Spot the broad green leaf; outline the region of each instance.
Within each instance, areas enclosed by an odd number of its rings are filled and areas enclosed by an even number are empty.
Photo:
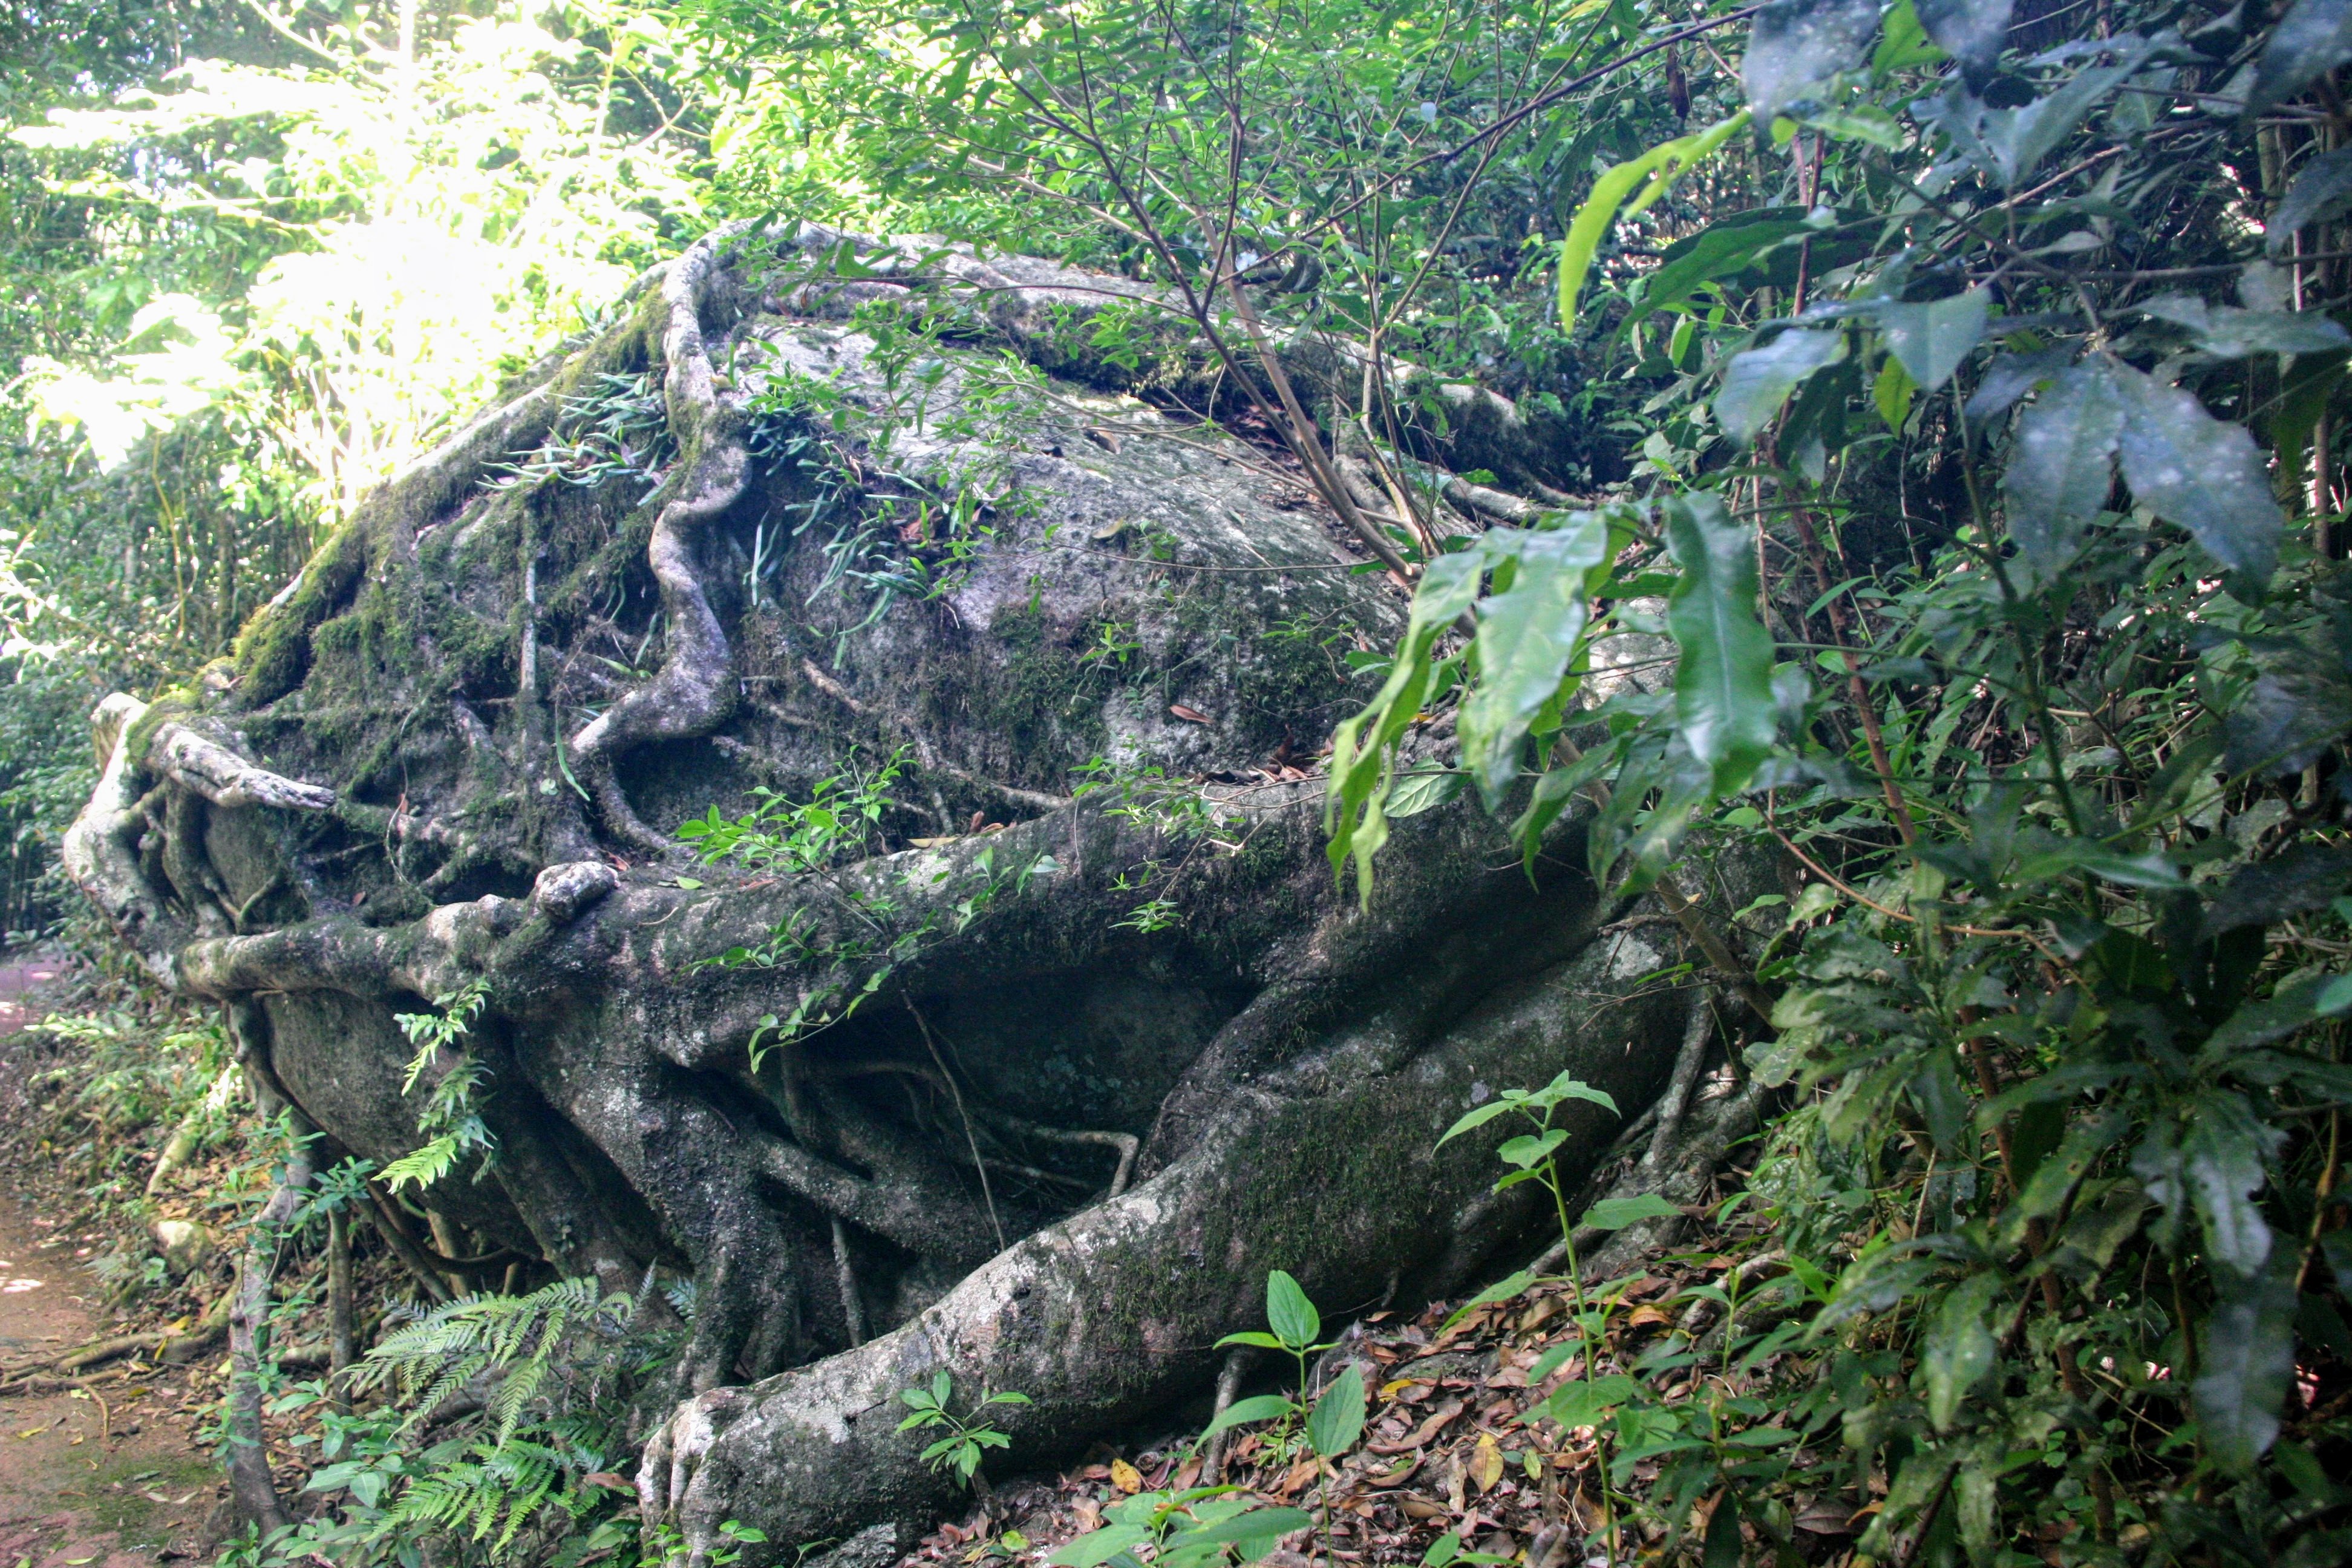
[[[2114,41],[2122,58],[2110,67],[2084,69],[2052,92],[2017,109],[1992,109],[1956,84],[1937,100],[1919,104],[1914,112],[1942,125],[1973,161],[2012,190],[2026,180],[2053,148],[2077,127],[2095,103],[2137,71],[2152,47],[2148,40],[2125,36]]]
[[[2268,1181],[2266,1160],[2279,1133],[2256,1115],[2242,1095],[2225,1092],[2202,1097],[2181,1146],[2183,1173],[2200,1220],[2207,1258],[2223,1271],[2249,1277],[2262,1271],[2273,1249],[2272,1232],[2253,1197]]]
[[[1756,615],[1758,584],[1754,531],[1733,521],[1717,494],[1705,492],[1670,500],[1665,509],[1668,543],[1682,573],[1668,603],[1667,622],[1679,653],[1675,687],[1679,734],[1694,758],[1710,770],[1715,791],[1720,795],[1740,789],[1771,752],[1777,727],[1771,680],[1774,644]]]
[[[1744,1552],[1738,1498],[1735,1490],[1727,1489],[1718,1501],[1707,1525],[1701,1557],[1701,1568],[1740,1568]]]
[[[1215,1342],[1215,1348],[1224,1348],[1228,1346],[1247,1346],[1278,1351],[1287,1348],[1280,1339],[1270,1333],[1259,1331],[1244,1331],[1225,1335]]]
[[[1633,1379],[1623,1374],[1610,1374],[1600,1378],[1574,1381],[1562,1384],[1534,1414],[1551,1420],[1567,1428],[1596,1426],[1604,1418],[1608,1411],[1633,1398],[1639,1389]]]
[[[1929,37],[1958,63],[1970,84],[1980,90],[1995,67],[2006,40],[2012,6],[2011,0],[1917,0],[1916,8],[1920,24]]]
[[[1267,1394],[1235,1401],[1215,1417],[1202,1432],[1203,1438],[1235,1426],[1277,1419],[1288,1414],[1293,1407],[1290,1400],[1283,1396]]]
[[[2307,842],[2293,845],[2273,858],[2248,865],[2232,875],[2212,896],[2198,925],[2200,940],[2210,940],[2235,929],[2273,924],[2290,916],[2323,908],[2352,887],[2352,845]]]
[[[2053,381],[2068,368],[2074,358],[2071,347],[2062,344],[2027,354],[2001,354],[1988,365],[1965,407],[1965,416],[1971,421],[1990,421],[2007,410],[2037,386]]]
[[[2069,369],[2021,416],[2004,479],[2008,531],[2023,562],[2038,581],[2050,581],[2079,554],[2088,525],[2105,503],[2111,486],[2113,458],[2124,430],[2124,406],[2105,360],[2092,360]]]
[[[1474,1130],[1513,1108],[1515,1101],[1498,1099],[1476,1108],[1458,1119],[1439,1140],[1436,1147],[1441,1147],[1455,1136]]]
[[[2279,22],[2261,57],[2245,111],[2256,115],[2294,96],[2327,71],[2352,58],[2352,0],[2299,0]]]
[[[1980,1273],[1969,1277],[1948,1294],[1928,1328],[1919,1360],[1927,1384],[1929,1416],[1938,1432],[1950,1430],[1963,1399],[1992,1368],[1997,1357],[1997,1342],[1987,1319],[2002,1284],[1998,1274]]]
[[[2213,1030],[2199,1054],[2200,1062],[2217,1066],[2224,1064],[2231,1055],[2284,1037],[2306,1026],[2327,1011],[2326,991],[2331,983],[2328,977],[2314,975],[2291,980],[2280,985],[2272,996],[2246,1002]]]
[[[1296,1279],[1285,1270],[1274,1269],[1267,1277],[1266,1300],[1269,1327],[1286,1348],[1298,1352],[1315,1344],[1321,1327],[1318,1313]]]
[[[1890,354],[1874,381],[1872,390],[1873,402],[1888,431],[1899,434],[1905,426],[1918,387],[1901,360]]]
[[[1104,1528],[1076,1538],[1052,1553],[1046,1560],[1051,1568],[1097,1568],[1118,1553],[1151,1541],[1153,1532],[1140,1525],[1120,1524]]]
[[[2111,367],[2125,415],[2118,449],[2123,473],[2137,500],[2165,520],[2188,531],[2212,559],[2230,571],[2243,573],[2258,585],[2266,582],[2275,565],[2284,523],[2263,459],[2245,426],[2213,419],[2191,392],[2160,384],[2129,366]]]
[[[1672,1203],[1654,1194],[1645,1194],[1634,1197],[1604,1199],[1591,1205],[1580,1217],[1578,1225],[1608,1231],[1615,1231],[1647,1219],[1679,1217],[1682,1211]]]
[[[1805,378],[1844,357],[1844,335],[1836,330],[1796,329],[1782,331],[1769,342],[1736,353],[1727,366],[1713,405],[1717,422],[1726,433],[1743,445],[1752,442]]]
[[[1363,710],[1342,722],[1334,731],[1324,826],[1330,837],[1327,853],[1336,875],[1343,872],[1352,858],[1357,869],[1360,898],[1368,904],[1371,894],[1373,861],[1388,833],[1383,798],[1389,789],[1395,746],[1418,714],[1431,689],[1435,668],[1431,654],[1438,637],[1475,604],[1488,559],[1483,551],[1472,550],[1436,557],[1427,564],[1415,593],[1403,641],[1381,690]]]
[[[1676,241],[1666,248],[1656,270],[1647,278],[1639,301],[1619,328],[1621,335],[1646,314],[1685,300],[1702,283],[1743,270],[1762,254],[1790,239],[1812,233],[1815,226],[1805,209],[1777,207],[1738,214],[1720,219],[1699,233]]]
[[[1622,1114],[1613,1097],[1573,1076],[1572,1070],[1562,1070],[1541,1089],[1519,1096],[1529,1106],[1549,1110],[1569,1100],[1574,1100],[1599,1105],[1615,1114]],[[1509,1100],[1516,1091],[1506,1091],[1505,1098]]]
[[[1887,304],[1874,309],[1888,349],[1919,387],[1931,393],[1943,386],[1983,337],[1990,313],[1990,295],[1979,288],[1943,300],[1916,304]]]
[[[2194,334],[2202,352],[2222,358],[2242,358],[2254,353],[2324,353],[2352,346],[2352,332],[2321,313],[2258,310],[2212,305],[2190,296],[2173,294],[2152,299],[2138,307],[2144,313],[2183,327]]]
[[[1314,1525],[1311,1516],[1293,1507],[1271,1507],[1254,1510],[1220,1521],[1183,1531],[1181,1538],[1186,1544],[1211,1544],[1229,1542],[1269,1542]],[[1361,1394],[1360,1378],[1358,1392]]]
[[[2301,772],[2331,742],[2352,728],[2352,688],[2340,661],[2314,650],[2290,649],[2282,656],[2265,659],[2265,668],[2225,719],[2226,748],[2223,765],[2231,772],[2259,770],[2265,777]]]
[[[1855,110],[1818,110],[1804,115],[1801,123],[1840,140],[1864,142],[1892,152],[1901,149],[1906,137],[1900,122],[1885,110],[1871,105]]]
[[[2053,1265],[2084,1279],[2093,1279],[2106,1268],[2122,1245],[2139,1231],[2148,1203],[2146,1194],[2135,1182],[2125,1178],[2104,1190],[2095,1200],[2086,1195],[2068,1219],[2051,1255]]]
[[[2345,147],[2315,156],[2302,167],[2265,229],[2265,247],[2273,257],[2287,251],[2295,232],[2311,225],[2331,221],[2352,208],[2352,147]]]
[[[2015,1241],[2021,1242],[2028,1221],[2055,1215],[2096,1159],[2129,1131],[2129,1117],[2110,1110],[2095,1113],[2066,1131],[2057,1148],[2050,1152],[2024,1177],[2022,1189],[2013,1208]]]
[[[1385,816],[1391,820],[1412,816],[1447,804],[1459,795],[1466,781],[1466,774],[1454,771],[1409,773],[1397,780],[1384,805]]]
[[[1366,1390],[1360,1369],[1351,1363],[1342,1368],[1317,1400],[1305,1426],[1311,1448],[1322,1458],[1336,1458],[1351,1449],[1362,1431],[1365,1417]]]
[[[1460,705],[1456,724],[1463,761],[1492,811],[1519,777],[1527,734],[1538,715],[1564,701],[1564,685],[1581,653],[1592,573],[1609,563],[1610,529],[1605,516],[1579,511],[1561,528],[1529,532],[1517,540],[1517,569],[1509,588],[1481,602],[1475,647],[1479,679]]]
[[[2220,1298],[2204,1323],[2200,1373],[2191,1388],[2191,1402],[2207,1454],[2228,1470],[2249,1470],[2278,1436],[2281,1411],[2294,1370],[2296,1294],[2291,1252],[2284,1251],[2277,1265],[2247,1278],[2222,1272],[2215,1277]]]
[[[1878,0],[1770,0],[1756,16],[1740,72],[1750,114],[1758,127],[1769,127],[1776,117],[1810,100],[1839,72],[1859,66],[1878,27]]]
[[[1497,1157],[1506,1163],[1524,1170],[1529,1170],[1540,1163],[1568,1138],[1567,1130],[1560,1128],[1551,1128],[1538,1135],[1523,1135],[1507,1140],[1496,1150]]]
[[[1580,290],[1599,246],[1621,216],[1635,215],[1655,200],[1682,174],[1719,149],[1749,121],[1744,110],[1712,126],[1664,143],[1602,173],[1572,219],[1562,242],[1557,292],[1559,318],[1563,329],[1573,332]],[[1628,205],[1628,195],[1645,179],[1648,183]]]

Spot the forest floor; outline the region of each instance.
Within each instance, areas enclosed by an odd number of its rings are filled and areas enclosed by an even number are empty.
[[[9,1568],[115,1568],[200,1556],[204,1527],[226,1485],[216,1460],[157,1410],[184,1390],[185,1378],[132,1383],[130,1367],[118,1365],[78,1378],[41,1377],[0,1395],[0,1564]],[[0,1360],[10,1362],[79,1346],[117,1329],[93,1302],[98,1285],[85,1265],[104,1237],[74,1235],[61,1217],[79,1194],[39,1180],[37,1173],[18,1169],[0,1173]],[[47,1011],[26,994],[58,973],[55,963],[20,960],[0,966],[0,1117],[23,1112],[23,1026]]]

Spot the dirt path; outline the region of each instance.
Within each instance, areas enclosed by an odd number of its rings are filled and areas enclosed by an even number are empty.
[[[192,1446],[176,1410],[190,1391],[184,1372],[142,1388],[119,1382],[115,1368],[100,1367],[79,1386],[56,1393],[0,1397],[0,1568],[125,1568],[198,1555],[200,1531],[222,1492],[220,1469],[208,1452]],[[86,1298],[96,1284],[84,1268],[94,1240],[58,1234],[54,1219],[26,1212],[11,1194],[0,1194],[0,1365],[41,1351],[76,1347],[107,1331]],[[0,1037],[46,1010],[24,1002],[25,990],[57,973],[55,964],[34,962],[0,965]]]

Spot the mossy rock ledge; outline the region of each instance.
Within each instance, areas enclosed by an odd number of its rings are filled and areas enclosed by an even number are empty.
[[[1634,1114],[1667,1080],[1688,1005],[1631,984],[1653,962],[1581,874],[1573,823],[1531,877],[1486,816],[1459,802],[1401,820],[1366,907],[1327,864],[1313,753],[1370,689],[1343,655],[1392,644],[1405,603],[1284,463],[1202,421],[1233,390],[1138,284],[1023,260],[810,230],[720,232],[641,281],[593,339],[534,369],[502,404],[377,491],[188,690],[104,704],[94,725],[104,776],[68,840],[68,869],[156,977],[226,1008],[264,1100],[323,1132],[322,1157],[394,1161],[423,1142],[401,1016],[478,982],[487,998],[466,1037],[496,1151],[425,1188],[427,1266],[482,1285],[586,1275],[631,1291],[656,1268],[696,1286],[671,1414],[648,1418],[644,1509],[700,1554],[730,1519],[765,1532],[758,1562],[881,1524],[912,1529],[953,1504],[894,1396],[946,1368],[961,1404],[1001,1389],[1002,1469],[1052,1462],[1213,1378],[1220,1334],[1261,1325],[1265,1271],[1288,1268],[1334,1317],[1457,1288],[1534,1234],[1533,1187],[1491,1193],[1499,1122],[1433,1156],[1444,1127],[1495,1089],[1575,1070]],[[901,767],[862,858],[817,868],[694,860],[677,828],[884,767]],[[1544,435],[1488,393],[1449,388],[1458,416],[1427,458],[1553,500]],[[1345,353],[1303,341],[1282,351],[1310,397],[1355,384]],[[1589,1105],[1570,1124],[1588,1163],[1620,1126]]]

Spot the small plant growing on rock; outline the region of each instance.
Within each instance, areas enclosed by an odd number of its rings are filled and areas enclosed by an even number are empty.
[[[1011,1438],[981,1419],[992,1405],[1028,1405],[1032,1401],[1021,1393],[1008,1391],[987,1394],[961,1418],[949,1407],[953,1384],[950,1372],[940,1370],[928,1387],[917,1386],[901,1391],[899,1398],[912,1412],[899,1423],[899,1430],[947,1427],[948,1435],[926,1447],[919,1458],[933,1469],[950,1468],[966,1486],[971,1486],[986,1449],[1008,1447]]]

